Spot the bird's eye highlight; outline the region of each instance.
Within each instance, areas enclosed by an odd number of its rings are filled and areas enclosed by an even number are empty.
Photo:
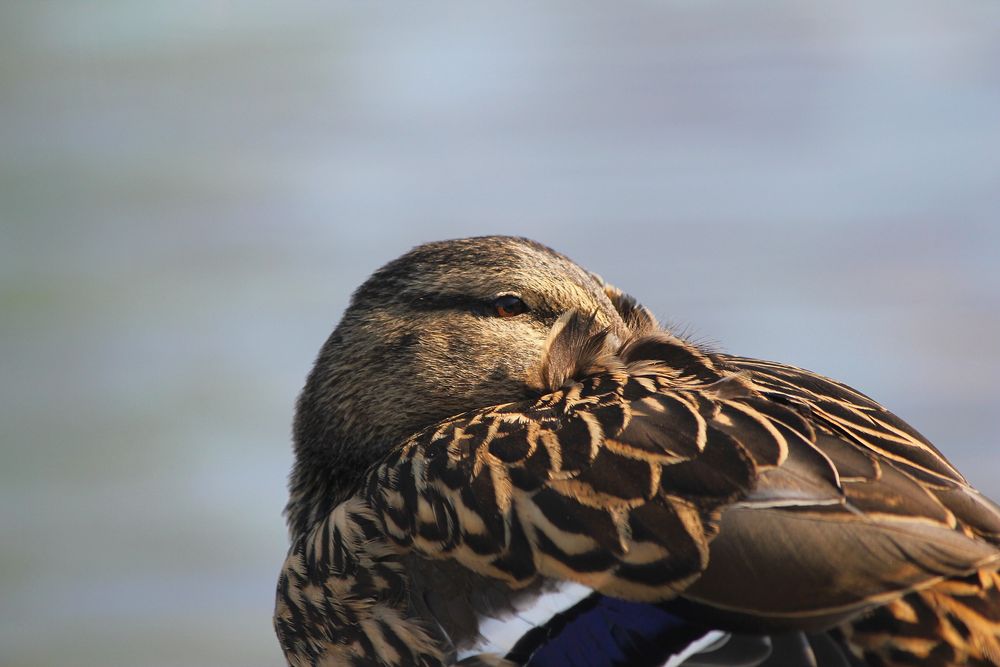
[[[512,295],[503,295],[494,300],[492,304],[493,314],[498,317],[505,318],[513,317],[528,311],[528,306],[519,297]]]

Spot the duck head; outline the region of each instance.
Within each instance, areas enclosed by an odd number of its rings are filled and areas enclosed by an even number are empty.
[[[294,427],[295,462],[290,481],[290,500],[286,510],[292,536],[298,535],[352,492],[368,468],[390,449],[423,428],[464,411],[537,396],[537,371],[549,332],[562,314],[572,310],[593,315],[593,326],[624,340],[630,329],[620,311],[629,300],[597,277],[551,249],[526,239],[493,236],[423,244],[378,270],[355,293],[342,319],[321,350],[298,401]]]

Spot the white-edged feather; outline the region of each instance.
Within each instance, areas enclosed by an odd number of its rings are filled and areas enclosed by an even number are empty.
[[[519,600],[515,604],[515,608],[507,613],[494,617],[485,617],[480,619],[479,630],[480,640],[469,649],[458,652],[458,660],[480,653],[506,654],[523,635],[532,629],[548,622],[553,616],[570,608],[593,593],[592,588],[573,582],[563,581],[557,583],[551,588],[543,591],[538,596]]]
[[[662,667],[679,667],[689,658],[697,654],[714,650],[721,647],[729,639],[730,635],[725,632],[717,630],[712,630],[690,644],[679,653],[670,658]]]

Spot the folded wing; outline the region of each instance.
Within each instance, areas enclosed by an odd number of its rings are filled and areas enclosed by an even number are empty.
[[[372,473],[365,493],[394,541],[428,556],[452,558],[479,572],[520,587],[540,575],[577,581],[609,595],[635,600],[663,600],[685,590],[685,596],[711,606],[798,625],[857,610],[944,577],[964,575],[996,560],[1000,517],[995,506],[978,495],[931,445],[870,399],[820,377],[789,367],[705,354],[664,332],[641,337],[612,352],[604,334],[591,332],[589,319],[573,314],[557,325],[549,344],[548,359],[560,359],[558,370],[543,361],[549,391],[535,403],[500,406],[463,415],[411,439]]]
[[[914,589],[997,565],[1000,510],[973,490],[929,443],[870,399],[819,376],[785,366],[707,353],[667,333],[646,333],[622,345],[592,328],[592,319],[571,312],[555,326],[536,379],[539,399],[472,411],[413,436],[370,471],[358,493],[292,548],[280,583],[276,622],[287,654],[363,656],[381,641],[384,664],[412,647],[417,663],[432,664],[446,654],[428,628],[404,616],[406,582],[393,557],[411,550],[426,558],[445,558],[518,588],[544,577],[576,581],[612,598],[646,602],[676,600],[685,613],[752,629],[818,629]]]

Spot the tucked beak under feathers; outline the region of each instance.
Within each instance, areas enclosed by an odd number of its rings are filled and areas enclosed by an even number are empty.
[[[845,385],[802,369],[705,350],[662,328],[645,307],[567,258],[532,241],[505,236],[427,243],[385,266],[358,289],[341,321],[322,349],[298,403],[288,515],[292,544],[278,583],[275,626],[289,665],[564,665],[788,665],[1000,665],[1000,508],[978,493],[929,441],[876,402]]]

